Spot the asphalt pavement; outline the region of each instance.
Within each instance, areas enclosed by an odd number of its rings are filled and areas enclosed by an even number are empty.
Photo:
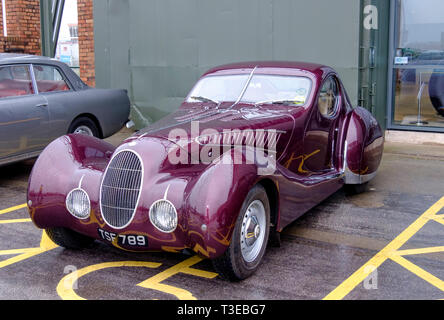
[[[351,197],[341,190],[322,203],[283,231],[281,248],[268,247],[263,263],[255,275],[241,283],[230,283],[219,278],[210,262],[194,256],[165,253],[135,254],[121,251],[98,242],[83,251],[71,251],[56,246],[31,222],[25,205],[27,182],[34,160],[27,161],[0,168],[0,299],[197,299],[201,300],[214,299],[242,300],[257,299],[444,299],[444,146],[397,144],[386,144],[381,170],[375,180],[371,182],[367,193]],[[108,140],[116,145],[130,134],[127,130]]]

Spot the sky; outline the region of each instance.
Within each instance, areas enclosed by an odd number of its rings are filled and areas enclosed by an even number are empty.
[[[62,19],[61,27],[60,31],[59,38],[61,41],[66,40],[70,40],[70,36],[68,24],[74,24],[78,23],[77,4],[77,0],[65,0],[65,6],[64,13]]]

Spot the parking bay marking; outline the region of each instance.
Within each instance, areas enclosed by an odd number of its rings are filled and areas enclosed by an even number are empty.
[[[15,206],[7,209],[1,210],[0,211],[0,215],[2,215],[8,213],[9,213],[20,210],[21,209],[27,208],[27,204],[23,204],[21,205]]]
[[[137,286],[162,292],[173,295],[180,300],[196,300],[192,293],[184,289],[170,285],[164,284],[162,282],[180,273],[211,279],[215,278],[219,274],[197,269],[191,267],[204,260],[198,256],[194,256],[161,272],[138,284]],[[57,292],[62,299],[67,300],[86,300],[75,293],[74,289],[74,285],[79,278],[93,272],[109,268],[120,267],[146,267],[154,269],[159,267],[163,264],[161,263],[134,261],[122,261],[118,262],[111,262],[92,265],[76,271],[75,274],[69,274],[60,281],[57,287]]]
[[[382,265],[385,261],[389,259],[397,263],[432,285],[443,291],[444,291],[444,281],[438,278],[416,265],[404,258],[405,255],[418,254],[423,254],[433,252],[444,252],[444,247],[435,247],[404,250],[399,250],[405,243],[425,226],[428,222],[433,221],[440,223],[444,225],[443,215],[438,215],[439,211],[444,208],[444,196],[425,212],[411,225],[383,249],[379,252],[369,261],[323,299],[326,300],[340,300],[344,298],[370,275],[375,269]]]
[[[35,256],[59,247],[53,243],[46,234],[47,233],[43,232],[41,237],[40,246],[36,248],[29,248],[6,250],[0,250],[0,256],[17,255],[13,257],[0,262],[0,269],[11,265],[28,259]],[[14,212],[27,207],[27,204],[21,205],[2,210],[0,211],[0,215]],[[7,224],[20,223],[31,222],[31,219],[13,219],[11,220],[0,220],[0,224]]]
[[[15,206],[7,209],[1,210],[0,211],[0,215],[1,215],[14,212],[22,209],[27,208],[27,204],[23,204],[21,205]],[[27,218],[29,219],[20,219],[4,220],[0,220],[0,224],[7,224],[20,223],[24,223],[31,222],[31,219]]]
[[[158,274],[142,282],[138,286],[159,291],[176,296],[178,299],[187,300],[195,300],[196,298],[187,290],[173,286],[160,283],[180,273],[211,279],[218,277],[217,273],[191,268],[194,265],[204,260],[196,255],[186,260],[165,270]],[[63,299],[74,300],[83,299],[74,292],[73,288],[73,284],[79,277],[98,270],[114,267],[141,267],[156,268],[162,265],[161,263],[133,261],[124,261],[122,262],[112,262],[89,266],[77,271],[77,278],[73,278],[72,274],[65,276],[60,282],[57,288],[57,292]],[[59,247],[51,241],[43,230],[40,247],[36,248],[29,248],[6,250],[0,250],[0,256],[15,255],[15,257],[0,262],[0,269],[25,260],[40,254]],[[26,203],[6,209],[0,211],[0,215],[14,212],[27,207]],[[0,220],[0,224],[31,222],[31,219],[13,219],[11,220]]]

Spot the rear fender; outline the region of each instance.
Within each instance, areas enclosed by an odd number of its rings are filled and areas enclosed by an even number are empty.
[[[372,116],[370,112],[363,108],[359,107],[353,110],[349,116],[346,137],[345,141],[346,145],[344,157],[344,162],[345,184],[363,184],[371,180],[376,176],[382,157],[384,145],[384,139],[382,130],[376,119]]]

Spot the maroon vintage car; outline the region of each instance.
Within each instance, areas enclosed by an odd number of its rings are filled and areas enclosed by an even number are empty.
[[[181,252],[187,250],[211,259],[220,275],[231,280],[245,279],[258,268],[269,240],[276,243],[283,228],[344,186],[360,192],[376,174],[382,157],[384,140],[380,126],[367,110],[353,107],[336,72],[327,66],[294,62],[254,62],[226,65],[212,69],[202,76],[178,111],[127,139],[117,148],[92,137],[77,135],[63,136],[47,147],[36,163],[29,181],[28,202],[31,218],[38,227],[44,229],[54,242],[66,248],[78,249],[88,245],[96,239],[109,243],[118,248],[133,251],[160,251]]]

